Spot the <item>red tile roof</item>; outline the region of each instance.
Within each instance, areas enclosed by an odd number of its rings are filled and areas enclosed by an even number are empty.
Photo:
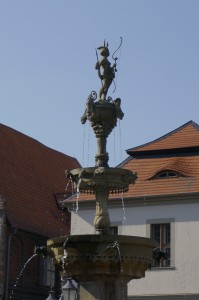
[[[124,194],[124,197],[134,198],[139,197],[147,197],[159,195],[169,195],[189,193],[199,193],[199,125],[191,121],[171,132],[156,140],[141,146],[128,150],[128,152],[131,156],[124,161],[120,167],[136,172],[138,177],[134,185],[130,185],[129,191]],[[160,172],[170,170],[176,172],[180,176],[169,178],[157,178],[156,175]],[[80,201],[95,199],[93,195],[81,195]],[[116,195],[111,195],[110,198],[116,198]]]
[[[80,166],[76,159],[47,147],[39,142],[9,127],[0,124],[0,136],[1,140],[0,155],[0,164],[1,168],[0,177],[0,195],[5,201],[6,216],[9,222],[15,227],[30,231],[50,237],[69,233],[69,214],[65,211],[60,211],[57,206],[54,195],[57,192],[65,192],[66,183],[65,170],[76,168]]]
[[[139,152],[147,151],[168,150],[184,148],[199,147],[199,125],[192,121],[190,121],[182,126],[167,134],[153,141],[137,147],[126,150],[129,155],[132,155]]]
[[[125,193],[125,197],[133,197],[159,195],[186,193],[199,192],[199,156],[191,155],[190,156],[176,157],[156,157],[150,158],[132,159],[123,167],[134,171],[138,173],[138,178],[135,184],[129,187],[129,191]],[[155,178],[155,175],[162,171],[166,170],[170,170],[174,171],[179,174],[179,177],[163,178]]]
[[[199,161],[199,125],[191,121],[171,132],[156,140],[141,146],[127,150],[132,157],[130,157],[123,163],[123,167],[137,172],[138,178],[134,186],[130,186],[129,190],[125,195],[125,197],[133,196],[156,195],[170,194],[189,193],[199,192],[199,167],[198,169]],[[162,171],[166,171],[167,170],[172,170],[179,174],[179,177],[173,178],[156,178],[155,175]],[[162,152],[161,150],[166,150]]]

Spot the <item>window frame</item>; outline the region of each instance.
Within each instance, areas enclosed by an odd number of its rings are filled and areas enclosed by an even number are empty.
[[[124,228],[123,224],[122,226],[122,221],[113,221],[112,223],[111,221],[110,228],[116,228],[117,226],[117,235],[122,235],[123,232],[122,232]]]
[[[110,226],[110,234],[114,235],[118,235],[118,226]]]
[[[169,256],[170,258],[171,240],[171,232],[170,227],[171,229],[170,223],[159,223],[157,224],[151,224],[151,238],[156,241],[157,241],[158,238],[157,247],[158,248],[162,251],[167,253]],[[170,259],[168,260],[160,260],[159,262],[155,260],[153,260],[153,267],[157,267],[159,268],[166,267],[170,267],[171,262]]]
[[[146,220],[146,236],[149,238],[151,238],[151,229],[152,225],[161,224],[170,224],[170,265],[168,266],[163,266],[161,263],[160,266],[155,266],[151,268],[154,269],[160,269],[158,270],[165,269],[170,269],[175,267],[175,218],[159,218],[157,219],[150,219]]]
[[[162,179],[175,178],[179,177],[179,173],[173,170],[162,170],[164,171],[159,171],[161,172],[157,173],[155,177],[158,179]],[[166,176],[163,176],[164,175]]]

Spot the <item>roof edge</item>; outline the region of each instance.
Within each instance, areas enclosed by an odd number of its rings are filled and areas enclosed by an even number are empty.
[[[153,195],[129,196],[125,197],[125,195],[123,195],[124,203],[126,205],[141,206],[154,205],[164,205],[171,204],[173,205],[181,203],[185,204],[194,203],[198,203],[199,201],[199,192],[194,192],[190,193],[186,193],[180,194],[182,193],[174,194],[167,194],[159,195],[161,194]],[[79,206],[85,207],[85,209],[94,209],[95,207],[95,200],[93,199],[88,200],[87,198],[87,200],[83,200],[79,201]],[[108,207],[110,204],[111,208],[115,205],[116,207],[121,206],[121,197],[113,197],[108,200]]]
[[[142,157],[140,156],[148,157],[146,156],[150,157],[154,156],[155,157],[163,155],[167,155],[168,156],[172,155],[177,156],[182,155],[188,153],[191,155],[198,153],[199,153],[199,146],[194,146],[192,147],[174,148],[151,150],[144,150],[132,152],[130,153],[130,157],[137,158]]]
[[[30,136],[27,134],[13,128],[4,124],[0,123],[0,126],[4,127],[4,128],[13,132],[17,132],[16,133],[25,137],[30,140],[34,141],[34,142],[39,144],[44,147],[50,150],[61,154],[62,155],[63,155],[69,158],[74,160],[75,161],[81,166],[81,165],[77,158],[73,156],[67,154],[63,152],[46,145],[35,138]]]
[[[126,151],[128,155],[132,155],[132,152],[136,151],[137,152],[138,152],[137,149],[145,147],[153,143],[160,141],[166,137],[167,137],[183,129],[183,128],[189,126],[187,125],[191,125],[199,131],[199,125],[193,121],[191,119],[190,121],[182,125],[174,130],[173,130],[166,134],[158,138],[146,143],[139,146],[138,146],[131,148],[127,149]]]

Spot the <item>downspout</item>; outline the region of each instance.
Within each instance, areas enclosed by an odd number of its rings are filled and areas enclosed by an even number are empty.
[[[17,228],[13,228],[13,231],[9,233],[7,248],[7,256],[6,271],[6,275],[5,292],[5,300],[8,300],[8,296],[9,284],[10,266],[11,250],[11,242],[12,238],[17,232]]]

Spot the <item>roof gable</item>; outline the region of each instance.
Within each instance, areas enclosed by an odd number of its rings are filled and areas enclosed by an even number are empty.
[[[154,153],[158,152],[159,153],[167,152],[168,153],[172,153],[177,150],[181,149],[182,152],[185,152],[188,148],[190,152],[191,147],[192,148],[198,151],[199,149],[199,125],[192,121],[189,121],[189,122],[185,124],[165,135],[155,140],[137,147],[133,148],[127,150],[127,153],[132,156],[137,155]]]
[[[148,195],[163,195],[189,193],[197,193],[199,189],[199,171],[198,167],[199,159],[199,125],[192,121],[190,121],[171,132],[149,143],[127,150],[131,156],[122,163],[122,167],[132,170],[138,174],[138,179],[134,186],[130,186],[129,191],[124,195],[128,197]],[[165,178],[159,179],[156,175],[161,172],[165,172],[166,170],[175,172],[179,175],[173,178]]]

